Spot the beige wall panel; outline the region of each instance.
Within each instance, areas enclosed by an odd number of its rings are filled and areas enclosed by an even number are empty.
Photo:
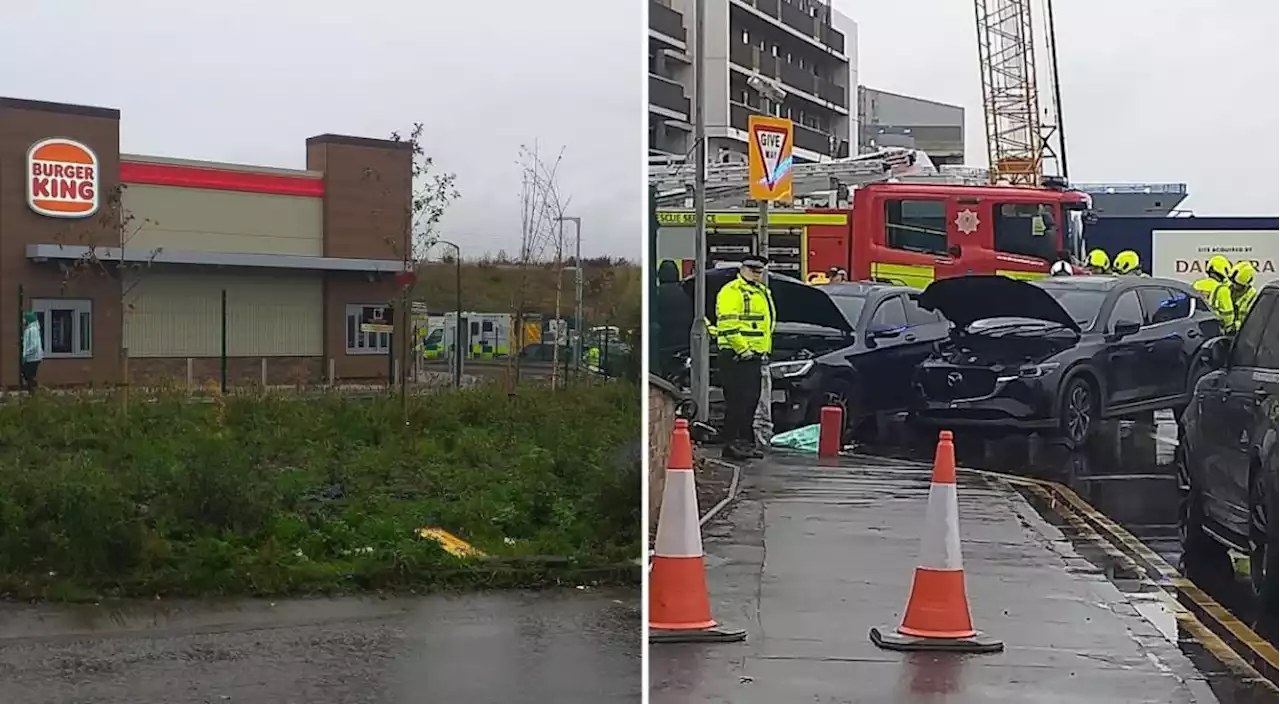
[[[215,357],[221,354],[220,292],[227,290],[227,348],[228,356],[323,356],[323,275],[277,270],[228,274],[202,271],[149,271],[133,273],[126,281],[124,341],[131,357]]]
[[[161,186],[129,185],[122,195],[126,216],[132,218],[126,232],[126,249],[132,251],[152,251],[162,248],[172,251],[191,251],[321,256],[323,252],[323,199]]]

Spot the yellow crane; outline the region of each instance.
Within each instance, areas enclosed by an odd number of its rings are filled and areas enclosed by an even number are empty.
[[[1039,186],[1043,181],[1046,160],[1055,161],[1059,176],[1066,177],[1065,148],[1061,134],[1061,103],[1057,75],[1056,44],[1053,28],[1052,0],[975,0],[975,9],[990,178],[992,183]],[[1051,101],[1042,101],[1038,90],[1033,5],[1038,1],[1044,19],[1046,45],[1050,60],[1049,80],[1052,85]],[[1052,102],[1052,120],[1042,111],[1042,102]],[[1059,147],[1054,149],[1051,139],[1057,134]]]

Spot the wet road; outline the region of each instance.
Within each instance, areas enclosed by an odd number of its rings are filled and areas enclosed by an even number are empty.
[[[203,704],[207,702],[305,704],[506,703],[520,701],[594,704],[641,702],[640,590],[596,590],[592,589],[429,597],[416,599],[351,599],[237,603],[218,608],[202,605],[140,603],[116,608],[0,605],[0,702],[18,704]]]
[[[1242,687],[1233,673],[1203,670],[1161,627],[1166,619],[1145,617],[1140,606],[1113,581],[1114,573],[1083,557],[1071,536],[1049,525],[1006,483],[965,474],[960,481],[960,511],[968,592],[976,626],[1006,641],[1006,652],[992,655],[902,654],[878,650],[866,637],[870,626],[897,625],[917,558],[929,474],[923,467],[870,458],[844,461],[841,467],[817,467],[810,458],[780,457],[748,467],[741,497],[726,519],[707,524],[704,537],[714,615],[725,624],[749,629],[746,644],[654,647],[650,655],[653,704],[694,702],[775,703],[780,702],[1089,702],[1272,702],[1276,695],[1255,683]]]

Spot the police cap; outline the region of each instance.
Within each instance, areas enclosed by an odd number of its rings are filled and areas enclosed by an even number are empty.
[[[749,254],[744,257],[742,261],[742,265],[753,268],[763,268],[769,263],[767,257],[755,254]]]

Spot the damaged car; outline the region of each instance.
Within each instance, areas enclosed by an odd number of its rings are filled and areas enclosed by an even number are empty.
[[[1220,321],[1186,284],[1175,280],[1111,276],[1057,277],[1026,281],[998,276],[960,276],[931,283],[919,297],[922,307],[940,312],[953,325],[949,335],[916,370],[914,381],[918,402],[912,419],[931,425],[1055,431],[1070,444],[1083,444],[1100,419],[1130,416],[1162,409],[1180,410],[1187,404],[1191,387],[1204,371],[1198,352],[1204,342],[1221,334]]]
[[[777,432],[817,422],[823,405],[840,406],[844,411],[846,438],[868,428],[878,414],[905,411],[910,404],[912,370],[929,356],[935,343],[946,338],[949,325],[940,314],[923,309],[918,301],[919,291],[908,287],[876,283],[850,283],[813,286],[790,277],[770,273],[768,281],[777,313],[769,371],[772,378],[772,418]],[[736,269],[719,269],[708,272],[708,320],[714,320],[714,297],[719,288],[736,274]],[[685,280],[686,289],[692,297],[692,280]]]

